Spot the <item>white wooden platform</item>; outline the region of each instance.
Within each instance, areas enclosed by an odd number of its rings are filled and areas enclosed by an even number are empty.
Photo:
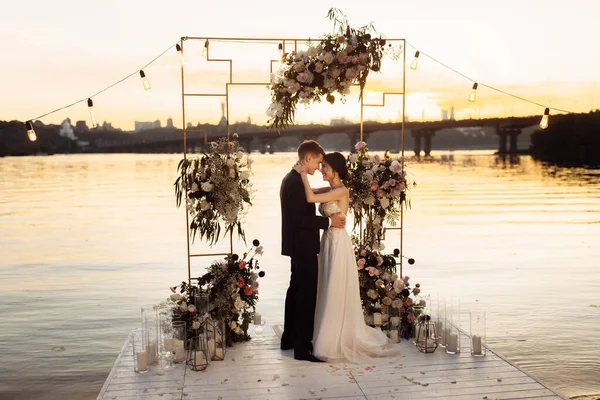
[[[545,400],[566,398],[546,386],[497,353],[489,349],[485,357],[471,357],[468,336],[461,336],[462,352],[457,355],[446,354],[443,348],[438,348],[434,354],[422,354],[409,340],[399,343],[403,353],[398,357],[377,359],[370,365],[315,363],[293,360],[293,351],[280,351],[278,337],[272,335],[262,344],[245,343],[229,348],[224,361],[212,362],[205,372],[196,372],[186,369],[185,365],[177,364],[175,369],[165,373],[156,365],[144,375],[133,372],[131,335],[127,340],[97,399],[131,400],[136,399],[162,400],[181,399],[249,399],[253,400],[318,399],[380,400],[385,399],[446,399],[459,400],[528,399]]]

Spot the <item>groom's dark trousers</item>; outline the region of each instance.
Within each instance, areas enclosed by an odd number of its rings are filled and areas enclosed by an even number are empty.
[[[283,179],[280,190],[282,225],[282,255],[291,256],[291,274],[290,285],[287,291],[285,303],[284,330],[281,340],[281,349],[294,349],[295,357],[303,357],[312,351],[311,341],[313,336],[318,276],[318,262],[317,257],[320,247],[319,230],[328,228],[330,219],[315,215],[315,205],[307,202],[301,177],[296,171],[292,170]]]

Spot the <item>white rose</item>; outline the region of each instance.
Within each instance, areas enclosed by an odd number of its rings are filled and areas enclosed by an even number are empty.
[[[181,299],[181,295],[179,294],[172,294],[171,293],[170,298],[173,301],[177,301]]]
[[[226,161],[227,166],[229,167],[233,167],[235,163],[235,162],[232,158],[228,158]]]
[[[182,302],[180,305],[180,309],[182,312],[186,312],[187,310],[187,306],[186,302]]]
[[[242,151],[238,151],[236,154],[236,158],[240,159],[243,158],[244,154]]]
[[[197,192],[199,191],[199,187],[197,183],[195,181],[192,185],[192,189],[191,187],[192,192]]]
[[[255,254],[259,255],[263,255],[263,246],[261,245],[257,247],[256,246],[255,253]]]
[[[192,324],[192,328],[195,330],[199,329],[201,324],[200,323],[199,321],[194,321]]]
[[[327,52],[323,57],[323,61],[327,64],[329,65],[330,64],[333,62],[334,58],[333,54],[331,52]]]
[[[389,206],[389,201],[388,199],[384,197],[379,200],[382,208],[385,209],[387,209]]]
[[[201,185],[202,190],[206,192],[211,192],[213,190],[214,186],[214,185],[209,182],[203,182]]]
[[[231,169],[229,172],[229,177],[231,178],[235,178],[235,169]]]
[[[242,329],[238,326],[238,327],[234,329],[234,332],[239,335],[243,334],[243,333]]]
[[[200,202],[200,205],[201,211],[205,211],[211,208],[211,206],[209,202],[204,198],[202,198]]]
[[[356,155],[352,154],[349,158],[350,162],[355,163],[359,160],[358,159]]]
[[[240,178],[241,180],[245,180],[249,179],[250,175],[248,171],[243,171],[242,173],[241,171]]]
[[[189,304],[187,308],[188,312],[194,312],[196,311],[196,307],[192,304]]]
[[[307,55],[310,57],[314,57],[316,56],[318,52],[316,47],[310,46],[307,50]]]

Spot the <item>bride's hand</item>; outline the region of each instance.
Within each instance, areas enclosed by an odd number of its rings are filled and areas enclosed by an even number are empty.
[[[294,164],[293,169],[297,172],[301,174],[301,173],[305,172],[305,168],[302,162],[301,161],[297,161],[295,165]]]

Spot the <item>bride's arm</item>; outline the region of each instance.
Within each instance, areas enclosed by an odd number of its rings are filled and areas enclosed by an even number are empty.
[[[302,172],[301,175],[304,186],[306,198],[307,202],[312,203],[322,203],[330,201],[342,199],[346,196],[347,189],[343,187],[339,188],[323,193],[318,194],[314,193],[310,185],[306,172]]]
[[[319,194],[328,192],[332,189],[329,187],[324,187],[320,188],[312,189],[313,193],[315,194]]]

